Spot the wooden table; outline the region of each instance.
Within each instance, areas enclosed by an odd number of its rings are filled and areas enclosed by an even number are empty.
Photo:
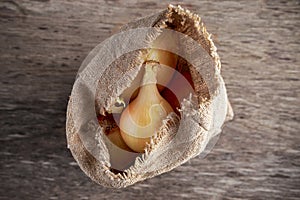
[[[91,49],[106,38],[113,34],[120,26],[132,20],[148,15],[166,8],[166,2],[132,0],[128,1],[94,0],[83,1],[27,0],[0,0],[0,80],[1,174],[0,199],[167,199],[300,199],[300,97],[300,5],[298,0],[282,1],[261,0],[253,1],[186,1],[181,5],[199,14],[203,19],[216,42],[222,61],[222,71],[235,114],[234,120],[225,125],[219,141],[211,153],[204,159],[196,158],[170,172],[125,189],[116,190],[104,188],[95,184],[79,169],[66,146],[65,132],[66,106],[78,68]]]

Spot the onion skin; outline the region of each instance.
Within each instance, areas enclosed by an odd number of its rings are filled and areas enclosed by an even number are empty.
[[[167,116],[170,112],[173,112],[173,110],[169,103],[161,96],[158,90],[156,85],[156,81],[157,67],[153,64],[146,64],[145,69],[142,86],[136,99],[133,100],[125,109],[121,115],[120,124],[121,135],[127,145],[132,149],[137,152],[144,152],[147,143],[150,142],[150,139],[160,127],[162,124],[162,122]]]
[[[167,31],[163,31],[153,42],[151,47],[148,52],[144,57],[145,63],[150,62],[154,62],[159,64],[157,71],[157,77],[156,75],[157,83],[157,89],[161,92],[170,81],[172,78],[178,62],[178,56],[171,52],[163,49],[168,49],[167,46],[174,50],[178,48],[178,40],[177,35],[172,32]],[[119,98],[125,103],[134,100],[137,96],[139,91],[138,90],[139,87],[143,78],[141,72],[135,78],[131,84],[131,86],[126,89],[122,93]],[[123,108],[122,108],[116,109],[111,113],[118,113],[122,112]]]
[[[189,94],[194,92],[193,87],[193,83],[191,75],[188,71],[181,72],[183,73],[176,72],[173,78],[168,85],[161,93],[161,94],[170,104],[175,111],[178,109],[176,108],[180,108],[180,103],[183,99],[184,98],[188,96]]]
[[[123,139],[120,133],[119,129],[115,129],[108,133],[107,135],[108,139],[114,144],[120,148],[127,151],[132,151],[126,144]]]
[[[120,132],[119,128],[115,127],[116,128],[111,128],[111,130],[105,132],[105,134],[112,143],[118,147],[124,150],[128,151],[132,151],[126,144],[122,138],[120,134]],[[97,117],[98,121],[101,126],[103,120],[105,119],[104,116],[100,115],[98,116]],[[118,121],[120,120],[120,115],[118,114],[119,115],[114,115],[114,119]]]
[[[120,124],[121,135],[127,145],[136,152],[143,152],[146,147],[147,143],[149,143],[151,138],[161,126],[163,121],[170,112],[174,112],[170,104],[160,95],[159,91],[162,91],[168,83],[172,80],[178,61],[178,57],[177,55],[162,49],[167,49],[168,45],[172,49],[178,48],[178,37],[172,32],[165,32],[163,31],[153,42],[152,46],[145,58],[145,69],[140,88],[136,98],[124,109],[121,115]]]
[[[157,77],[157,81],[159,85],[157,86],[159,91],[162,91],[172,78],[175,70],[171,70],[170,68],[175,69],[177,65],[178,57],[178,56],[170,52],[164,50],[156,49],[151,49],[148,55],[147,61],[148,60],[154,61],[160,64],[160,67],[158,68]]]
[[[107,136],[114,145],[109,149],[111,168],[121,171],[122,171],[133,165],[133,164],[135,160],[138,155],[135,153],[129,148],[121,137],[119,128],[116,128],[111,131]]]
[[[122,137],[127,143],[128,144],[129,144],[134,151],[137,152],[143,153],[145,148],[146,148],[146,144],[150,142],[150,138],[142,138],[134,137],[124,132],[121,132]]]

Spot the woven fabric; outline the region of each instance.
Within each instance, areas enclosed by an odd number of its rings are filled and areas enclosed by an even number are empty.
[[[119,37],[116,41],[104,42],[97,46],[84,61],[79,71],[68,103],[66,129],[68,146],[81,169],[93,180],[102,186],[121,188],[171,170],[194,157],[204,155],[211,149],[221,130],[223,123],[234,116],[228,100],[225,85],[220,73],[221,63],[210,35],[199,17],[187,10],[170,5],[166,10],[151,16],[129,23],[122,28],[120,33],[134,29],[146,27],[155,27],[149,31],[144,31],[137,37]],[[163,27],[182,33],[183,37],[188,36],[180,46],[179,53],[181,57],[178,62],[186,62],[182,58],[189,60],[188,64],[195,88],[195,98],[187,98],[181,102],[180,117],[172,112],[164,121],[162,126],[148,146],[145,153],[137,155],[134,164],[122,173],[116,173],[111,170],[110,154],[116,151],[104,133],[107,127],[98,123],[96,115],[100,114],[105,115],[117,101],[120,94],[125,91],[139,75],[144,61],[143,56],[146,52],[145,48],[150,48],[153,40],[159,36]],[[135,41],[141,42],[140,49],[130,50],[130,46]],[[124,45],[115,49],[114,43]],[[111,57],[119,58],[110,63]],[[132,156],[124,152],[124,156]],[[123,53],[126,48],[127,54]],[[108,126],[112,126],[108,121]]]

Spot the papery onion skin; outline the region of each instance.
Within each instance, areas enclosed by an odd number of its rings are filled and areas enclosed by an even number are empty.
[[[177,108],[180,108],[180,103],[183,99],[184,98],[188,98],[188,96],[189,94],[194,92],[193,87],[193,83],[191,75],[189,72],[185,71],[186,72],[181,72],[183,73],[176,72],[172,80],[170,81],[168,85],[161,93],[164,99],[168,101],[174,110],[177,110]],[[175,92],[176,94],[176,95],[174,94]]]
[[[115,129],[117,130],[113,130],[108,134],[107,135],[108,139],[115,145],[124,150],[128,151],[132,151],[127,145],[124,141],[120,133],[119,129]]]
[[[136,99],[129,104],[122,113],[120,121],[120,125],[121,135],[127,145],[132,149],[137,152],[144,152],[146,144],[155,133],[159,129],[162,124],[162,122],[167,116],[171,112],[173,112],[173,110],[169,103],[161,96],[158,90],[156,85],[156,81],[157,67],[154,66],[157,64],[146,64],[145,69],[142,86]]]

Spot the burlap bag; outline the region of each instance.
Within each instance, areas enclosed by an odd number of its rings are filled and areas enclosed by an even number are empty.
[[[68,147],[82,170],[93,180],[102,186],[121,188],[171,170],[196,156],[204,156],[211,149],[219,135],[223,123],[234,116],[227,98],[226,89],[220,73],[221,66],[219,57],[210,35],[204,26],[199,16],[181,8],[170,5],[167,9],[159,13],[125,25],[120,33],[131,30],[139,28],[141,34],[130,37],[120,36],[111,41],[102,43],[95,48],[84,61],[79,71],[68,103],[66,128]],[[110,154],[115,153],[114,145],[108,140],[104,133],[106,129],[113,125],[109,118],[99,125],[96,116],[100,114],[104,115],[113,108],[120,94],[128,87],[138,74],[141,69],[146,48],[151,46],[151,42],[160,34],[163,27],[174,30],[190,38],[183,41],[177,53],[183,58],[178,61],[188,66],[193,79],[195,94],[188,97],[181,102],[180,117],[172,112],[164,121],[163,125],[155,135],[146,149],[145,153],[136,155],[130,152],[121,154],[129,159],[134,159],[134,163],[120,172],[111,168]],[[129,49],[135,41],[141,42],[140,49]],[[142,27],[155,27],[149,30]],[[111,62],[111,58],[118,58]],[[124,54],[124,48],[128,53]]]

